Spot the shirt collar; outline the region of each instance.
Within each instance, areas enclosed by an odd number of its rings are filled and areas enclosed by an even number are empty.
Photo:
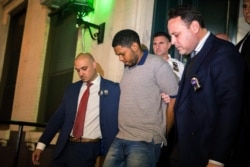
[[[138,63],[137,65],[143,65],[145,62],[148,55],[148,51],[145,50],[142,57]]]
[[[144,50],[143,53],[143,55],[138,63],[132,66],[129,66],[125,65],[125,69],[126,67],[130,69],[136,67],[138,65],[143,65],[145,62],[148,55],[148,51],[146,50]]]
[[[195,54],[197,54],[201,49],[205,43],[210,34],[210,32],[209,30],[206,34],[200,41],[196,47],[194,51],[195,51]]]
[[[101,77],[100,77],[99,73],[97,73],[97,77],[92,81],[90,82],[94,84],[95,84],[95,85],[100,83],[100,81]],[[85,84],[87,84],[86,81]]]

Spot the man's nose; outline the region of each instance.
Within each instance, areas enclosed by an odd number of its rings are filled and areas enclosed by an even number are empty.
[[[119,61],[123,61],[124,60],[122,56],[119,56]]]

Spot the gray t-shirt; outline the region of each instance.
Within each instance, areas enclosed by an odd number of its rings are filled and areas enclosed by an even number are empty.
[[[171,96],[176,96],[178,89],[178,84],[172,69],[169,64],[165,62],[162,58],[145,52],[143,56],[138,64],[132,67],[125,67],[122,79],[120,84],[121,92],[119,108],[119,132],[117,136],[118,138],[123,139],[134,141],[141,141],[152,142],[152,141],[156,144],[164,142],[166,145],[166,138],[165,140],[166,130],[166,106],[165,102],[161,98],[161,93],[165,93]]]

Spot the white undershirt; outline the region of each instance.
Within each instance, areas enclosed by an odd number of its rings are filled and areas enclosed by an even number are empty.
[[[101,138],[100,122],[99,115],[99,103],[100,99],[98,93],[100,89],[100,77],[98,74],[98,76],[94,81],[90,82],[94,84],[90,87],[90,93],[88,101],[86,115],[85,117],[84,130],[83,138],[88,138],[92,139]],[[78,99],[78,105],[79,105],[81,98],[83,94],[86,89],[87,88],[86,83],[83,83],[82,87],[81,87]],[[71,135],[72,137],[72,134]]]

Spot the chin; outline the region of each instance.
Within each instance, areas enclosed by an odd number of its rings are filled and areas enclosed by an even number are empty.
[[[131,64],[127,63],[123,63],[127,66],[131,66]]]

